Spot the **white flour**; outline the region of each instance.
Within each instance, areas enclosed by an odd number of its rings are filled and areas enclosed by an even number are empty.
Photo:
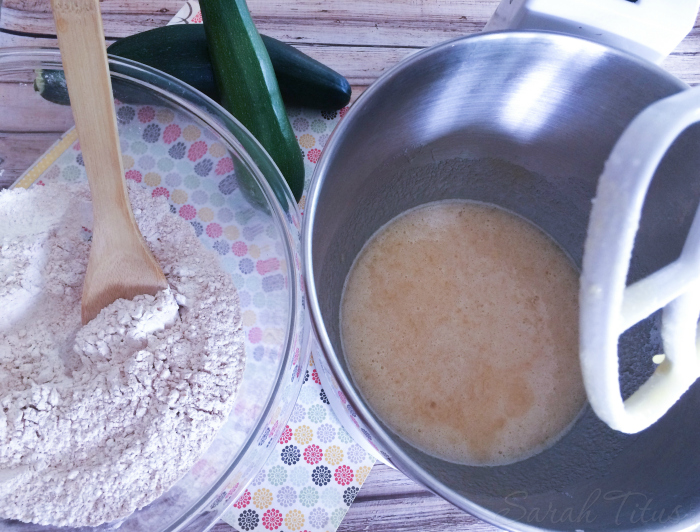
[[[155,295],[114,302],[83,329],[80,325],[80,295],[89,252],[91,209],[87,185],[50,185],[0,193],[0,517],[60,526],[96,525],[126,516],[158,497],[190,469],[228,416],[242,377],[244,365],[243,337],[237,293],[228,275],[221,269],[214,254],[204,248],[187,222],[170,213],[166,202],[135,186],[129,191],[138,225],[167,277],[171,288]]]

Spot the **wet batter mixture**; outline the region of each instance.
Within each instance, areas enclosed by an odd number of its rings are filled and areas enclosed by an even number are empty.
[[[475,465],[501,465],[527,458],[554,444],[572,423],[584,405],[585,395],[578,357],[578,271],[557,244],[534,225],[503,209],[475,202],[451,201],[428,204],[404,213],[380,229],[364,247],[348,275],[341,305],[341,326],[344,351],[354,380],[374,412],[401,437],[427,453],[454,462]]]

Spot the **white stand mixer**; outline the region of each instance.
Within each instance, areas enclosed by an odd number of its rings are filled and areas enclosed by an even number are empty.
[[[697,326],[700,313],[700,207],[696,214],[681,254],[677,260],[646,278],[627,286],[626,282],[635,239],[646,195],[657,167],[676,138],[687,128],[700,120],[700,87],[682,92],[654,103],[637,116],[619,139],[607,161],[599,182],[590,218],[584,255],[580,295],[580,356],[584,380],[589,400],[595,413],[612,428],[627,433],[636,433],[648,427],[662,417],[700,375],[700,331]],[[503,0],[483,31],[507,29],[537,29],[572,34],[622,49],[659,64],[693,28],[700,0]],[[659,309],[663,309],[661,332],[665,353],[653,358],[659,364],[654,374],[626,401],[622,400],[619,383],[618,340],[621,334]]]

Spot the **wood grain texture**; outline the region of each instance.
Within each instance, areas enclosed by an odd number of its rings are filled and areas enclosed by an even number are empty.
[[[28,133],[20,135],[4,133],[0,132],[0,189],[8,187],[16,180],[59,139],[60,133]]]
[[[362,531],[377,532],[495,532],[499,529],[463,512],[409,479],[399,472],[382,464],[376,463],[337,531],[339,532],[357,532]],[[221,521],[211,531],[216,532],[234,532],[236,529]]]
[[[441,2],[427,0],[422,2],[408,1],[366,1],[348,2],[337,0],[292,2],[288,0],[252,0],[248,2],[252,15],[260,31],[276,38],[319,44],[366,44],[416,47],[430,45],[445,39],[445,35],[455,36],[480,30],[495,9],[498,0],[480,0]],[[179,9],[183,2],[179,0],[149,0],[142,2],[131,0],[106,0],[101,3],[106,36],[121,37],[165,24]],[[48,0],[4,0],[0,29],[37,35],[55,35],[55,28],[50,12]]]
[[[693,86],[700,84],[700,12],[694,27],[688,35],[678,46],[661,64],[661,66],[687,83]]]
[[[338,532],[370,531],[375,532],[458,532],[462,531],[479,532],[494,532],[498,529],[472,516],[461,511],[435,495],[417,495],[408,497],[395,497],[384,499],[367,501],[358,497],[351,507],[338,529]]]
[[[19,132],[59,132],[63,133],[73,125],[73,117],[70,107],[57,105],[44,100],[35,92],[31,78],[13,83],[4,76],[0,81],[0,133]]]
[[[73,126],[73,117],[70,107],[53,104],[40,97],[35,91],[30,78],[15,79],[10,81],[10,76],[3,76],[0,80],[0,189],[7,187],[21,175],[64,133]]]
[[[250,9],[257,26],[262,33],[294,45],[304,52],[341,73],[354,85],[365,86],[370,84],[388,68],[417,50],[459,36],[479,32],[495,9],[497,0],[339,0],[249,0]],[[181,7],[183,0],[103,0],[101,4],[106,36],[111,39],[121,37],[166,24]],[[4,0],[0,15],[0,47],[22,44],[17,37],[28,35],[41,37],[42,45],[50,44],[56,31],[49,8],[49,0]],[[692,85],[700,84],[700,16],[693,31],[663,64],[670,72]]]
[[[368,86],[388,68],[417,50],[462,35],[480,31],[495,8],[497,0],[461,0],[449,2],[430,0],[419,2],[408,0],[374,2],[365,0],[349,3],[339,0],[293,2],[289,0],[252,0],[247,3],[260,32],[296,46],[305,53],[343,74],[353,85]],[[143,2],[132,0],[106,0],[101,3],[105,33],[109,39],[121,37],[166,24],[182,4],[182,0],[150,0]],[[5,0],[0,16],[0,46],[24,44],[17,39],[25,35],[42,36],[43,45],[50,45],[55,28],[48,5],[48,0]]]

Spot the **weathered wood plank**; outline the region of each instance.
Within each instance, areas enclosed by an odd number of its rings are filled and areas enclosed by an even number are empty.
[[[487,20],[470,17],[462,19],[450,19],[438,23],[427,20],[414,21],[416,20],[394,19],[380,22],[352,19],[332,19],[324,20],[304,19],[292,24],[288,20],[277,18],[260,18],[256,24],[260,32],[291,44],[308,44],[382,46],[421,48],[461,36],[481,31]]]
[[[371,84],[385,71],[401,60],[419,50],[412,48],[387,48],[375,47],[318,45],[298,44],[294,43],[295,47],[317,60],[323,63],[344,75],[353,86],[365,87]],[[664,68],[690,85],[700,84],[700,37],[695,43],[698,51],[679,53],[675,52],[661,64]],[[56,39],[42,39],[4,34],[0,31],[0,48],[15,46],[32,46],[57,47]],[[353,101],[357,95],[353,94]]]
[[[700,53],[694,54],[674,54],[666,58],[661,66],[685,82],[692,86],[700,84]]]
[[[376,532],[495,532],[499,529],[461,511],[437,496],[432,495],[367,501],[356,499],[340,525],[337,532],[354,532],[364,530]]]
[[[359,500],[372,500],[405,496],[412,495],[416,496],[419,495],[427,497],[433,495],[426,488],[408,478],[401,472],[377,461],[373,467],[371,472],[358,494]]]
[[[381,74],[401,60],[418,51],[414,49],[404,48],[390,48],[351,46],[341,48],[321,45],[312,45],[308,46],[298,46],[299,50],[337,71],[347,78],[351,85],[371,85]]]
[[[35,36],[55,36],[56,32],[53,17],[50,12],[19,10],[3,5],[0,15],[0,29],[21,34],[29,34]],[[164,25],[171,19],[174,13],[136,14],[111,13],[104,10],[103,19],[106,37],[114,39],[122,37]]]
[[[398,471],[378,463],[374,467],[340,526],[337,532],[355,532],[360,531],[389,532],[497,532],[499,529],[461,511],[414,482]],[[215,532],[234,532],[235,528],[221,521],[211,530]]]
[[[46,101],[35,92],[32,83],[0,83],[0,133],[17,132],[58,132],[63,133],[73,126],[73,120],[70,107],[54,104]]]
[[[61,134],[57,133],[44,133],[10,134],[0,133],[0,189],[7,187],[11,184],[20,176],[60,138]]]
[[[293,24],[294,19],[274,17],[257,17],[255,21],[259,31],[286,42],[296,42],[346,45],[354,44],[407,47],[424,47],[458,36],[480,31],[488,18],[463,17],[444,20],[417,20],[397,18],[379,22],[360,18],[340,19],[308,17]],[[105,34],[111,38],[117,38],[167,24],[174,13],[115,13],[104,10],[103,15]],[[23,11],[4,6],[0,29],[36,35],[55,35],[55,27],[51,13]]]
[[[418,24],[406,27],[394,22],[370,27],[365,24],[354,21],[339,21],[330,22],[325,25],[309,21],[305,21],[293,26],[287,21],[274,21],[264,20],[258,26],[259,32],[296,46],[316,44],[346,46],[350,45],[363,46],[385,46],[389,43],[396,48],[421,48],[464,35],[480,31],[483,23],[453,24],[439,29],[427,24]],[[11,33],[0,29],[0,46],[16,46],[33,38]],[[36,46],[57,46],[54,34],[54,26],[29,29],[42,30],[39,34],[46,37],[41,38],[33,37],[37,42]],[[113,33],[128,35],[151,28],[139,30],[129,23],[125,29],[120,26],[111,29]],[[6,15],[2,15],[0,22],[4,23],[10,20],[9,10]],[[19,14],[24,21],[24,14]]]
[[[406,57],[419,50],[412,48],[394,48],[354,46],[337,47],[324,45],[299,45],[296,47],[306,54],[321,62],[345,76],[351,85],[366,86],[372,83],[387,69]],[[0,32],[0,47],[7,46],[30,46],[33,38],[13,36],[5,40],[4,35]],[[42,46],[55,46],[55,41],[40,39]]]
[[[389,1],[357,0],[350,2],[343,0],[298,0],[249,0],[249,6],[259,28],[279,38],[310,43],[403,46],[426,46],[439,41],[446,34],[454,36],[479,31],[494,10],[499,0],[457,0],[449,2],[434,0],[393,0]],[[156,27],[168,21],[182,4],[180,0],[104,0],[101,5],[105,19],[105,27],[108,35],[121,36],[143,30],[142,26]],[[39,34],[53,34],[53,23],[49,7],[49,0],[5,0],[0,18],[0,29]],[[700,38],[700,17],[695,32],[685,41],[691,43]]]
[[[479,31],[496,5],[496,0],[445,2],[426,1],[422,7],[404,0],[396,5],[392,2],[363,2],[349,10],[348,4],[339,0],[332,0],[321,4],[306,0],[297,4],[288,0],[275,2],[251,1],[250,5],[261,32],[295,45],[304,52],[343,74],[354,85],[369,85],[389,67],[419,49],[464,34]],[[165,24],[171,18],[173,9],[181,5],[180,0],[175,5],[169,0],[146,2],[107,0],[101,3],[106,34],[110,37],[120,37]],[[46,0],[5,0],[0,17],[0,27],[18,32],[53,36],[55,26]],[[5,36],[0,45],[23,45],[22,38]],[[44,40],[41,45],[53,44]]]
[[[453,17],[469,17],[476,16],[486,19],[493,13],[499,0],[379,0],[354,0],[350,3],[346,0],[249,0],[247,4],[254,18],[263,18],[306,19],[312,16],[318,20],[329,19],[363,19],[378,22],[386,19],[435,20]],[[183,4],[182,0],[102,0],[100,4],[103,12],[109,12],[127,14],[148,14],[170,12],[177,12]],[[50,0],[4,0],[3,7],[29,12],[50,13]]]
[[[175,13],[182,7],[184,0],[130,0],[126,1],[122,0],[101,0],[100,4],[102,12],[115,12],[127,14],[132,13],[144,13],[148,14],[162,12],[165,10]],[[46,13],[51,13],[50,0],[3,0],[3,7],[29,12]]]
[[[392,65],[419,49],[461,35],[480,31],[499,0],[459,0],[448,2],[433,0],[394,0],[390,1],[360,0],[349,2],[345,0],[273,0],[249,0],[250,8],[261,32],[290,43],[343,74],[353,85],[368,85]],[[181,0],[103,0],[102,5],[107,36],[120,37],[165,24],[181,5]],[[47,0],[5,0],[0,14],[0,28],[35,34],[52,35],[54,31]],[[695,28],[663,65],[673,74],[691,84],[700,84],[700,15]],[[18,37],[0,36],[0,46],[21,44]]]
[[[366,501],[356,500],[352,505],[338,528],[338,532],[357,532],[361,531],[384,532],[494,532],[501,530],[461,511],[436,496],[419,496],[377,501]],[[212,528],[212,532],[236,532],[236,529],[223,522],[219,522]]]
[[[17,47],[42,47],[57,48],[58,46],[56,38],[43,38],[31,37],[20,35],[16,35],[4,32],[0,30],[0,48]]]
[[[696,85],[700,84],[700,12],[694,27],[689,34],[678,46],[671,55],[662,62],[661,66],[687,83],[691,85]]]

